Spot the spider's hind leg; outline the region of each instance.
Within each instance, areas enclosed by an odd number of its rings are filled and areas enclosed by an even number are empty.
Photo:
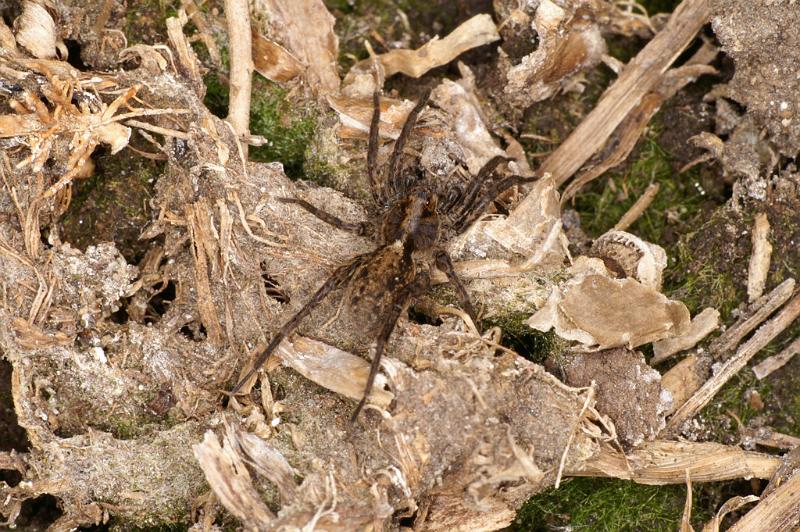
[[[456,273],[450,256],[446,251],[442,250],[435,255],[435,264],[438,269],[445,273],[449,281],[455,289],[459,298],[460,303],[464,311],[469,315],[476,327],[478,327],[477,315],[475,311],[469,294],[464,285]]]
[[[266,348],[255,361],[252,368],[239,381],[229,393],[236,394],[267,361],[283,340],[289,336],[299,325],[302,320],[309,315],[314,308],[320,303],[334,290],[340,287],[349,280],[352,274],[365,260],[371,253],[359,256],[348,264],[338,268],[317,291],[307,303],[287,322],[281,328]]]
[[[354,424],[363,409],[372,390],[380,365],[384,350],[400,316],[411,298],[424,292],[430,286],[430,279],[427,273],[423,272],[396,294],[393,300],[392,305],[387,314],[376,343],[376,350],[370,366],[370,371],[365,388],[364,395],[351,416],[350,422]]]

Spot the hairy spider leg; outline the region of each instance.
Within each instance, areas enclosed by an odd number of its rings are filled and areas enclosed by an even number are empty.
[[[484,194],[469,207],[462,212],[454,224],[455,229],[457,233],[461,233],[479,218],[487,206],[508,189],[515,185],[532,182],[538,180],[539,176],[531,177],[525,177],[516,175],[512,175],[494,183]]]
[[[457,292],[462,309],[469,315],[476,327],[478,326],[478,320],[468,292],[460,279],[456,273],[451,258],[445,250],[440,250],[436,253],[435,260],[436,267],[444,273]]]
[[[365,223],[350,223],[342,220],[336,216],[325,211],[304,200],[295,198],[278,198],[278,202],[296,204],[314,216],[334,227],[361,236],[365,236],[368,232],[369,228],[369,224]]]
[[[415,126],[419,115],[428,102],[431,94],[431,90],[427,89],[422,96],[414,108],[410,112],[396,141],[393,150],[389,163],[389,169],[387,177],[387,185],[389,188],[390,199],[395,199],[404,187],[398,182],[400,169],[401,157],[406,143],[412,131]]]
[[[411,298],[423,292],[430,285],[430,279],[425,271],[418,275],[398,293],[395,295],[392,306],[386,316],[386,320],[377,339],[375,353],[370,366],[370,370],[365,388],[364,394],[350,418],[351,424],[355,422],[366,404],[374,384],[385,348],[400,316]]]
[[[377,204],[381,205],[385,204],[387,199],[378,183],[377,168],[377,160],[379,144],[380,101],[380,90],[376,81],[376,89],[373,94],[373,112],[370,125],[368,146],[367,159],[367,170],[373,199]]]
[[[468,185],[464,192],[462,205],[459,212],[462,214],[473,205],[477,198],[481,189],[485,183],[493,174],[496,169],[501,163],[509,161],[509,158],[502,156],[495,156],[484,164]]]
[[[302,320],[310,314],[312,310],[334,290],[338,288],[348,280],[355,269],[364,263],[375,252],[371,252],[356,257],[349,263],[338,268],[317,291],[307,303],[287,322],[281,328],[266,348],[256,360],[252,369],[231,389],[231,394],[237,394],[246,383],[267,361],[283,340],[291,334],[299,325]]]

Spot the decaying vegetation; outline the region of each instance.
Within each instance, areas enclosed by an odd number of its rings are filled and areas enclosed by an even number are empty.
[[[725,0],[684,0],[669,13],[651,14],[638,3],[585,0],[462,2],[445,24],[414,2],[213,1],[21,0],[0,4],[0,378],[0,513],[5,524],[68,530],[79,526],[350,530],[367,529],[480,530],[580,523],[579,496],[601,497],[604,477],[635,485],[680,486],[632,493],[669,494],[674,527],[792,530],[799,524],[797,445],[800,441],[798,255],[800,191],[797,168],[799,10],[789,3],[747,4]],[[457,190],[495,156],[507,158],[507,173],[535,179],[506,191],[468,231],[442,239],[479,312],[476,320],[461,308],[444,272],[430,268],[434,290],[416,298],[390,338],[373,393],[355,426],[348,420],[367,380],[375,343],[362,310],[349,304],[359,280],[335,289],[238,394],[228,394],[280,328],[338,267],[375,246],[362,235],[338,230],[281,198],[301,198],[355,226],[367,220],[367,143],[375,89],[381,90],[377,166],[387,165],[413,104],[430,88],[431,98],[399,159],[404,170]],[[607,516],[604,526],[638,528],[665,523],[657,511],[634,526]],[[710,495],[710,485],[738,486]],[[660,148],[670,139],[677,157]],[[565,510],[553,498],[576,504]]]

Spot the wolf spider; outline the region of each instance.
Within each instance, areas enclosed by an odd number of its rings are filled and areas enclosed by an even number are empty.
[[[380,178],[377,163],[379,145],[380,93],[377,89],[373,96],[374,109],[370,124],[367,159],[367,170],[370,188],[376,209],[373,221],[366,223],[348,223],[301,199],[279,198],[281,202],[295,204],[336,228],[363,236],[371,236],[378,242],[375,250],[358,256],[336,269],[304,306],[281,328],[255,362],[251,370],[236,384],[231,393],[236,394],[274,352],[283,340],[293,332],[304,318],[335,289],[351,286],[351,305],[374,304],[373,315],[382,317],[364,395],[352,415],[351,422],[355,421],[365,405],[374,383],[385,347],[399,318],[411,299],[424,293],[430,287],[430,278],[427,270],[434,266],[445,274],[456,291],[463,309],[475,320],[475,313],[468,293],[455,271],[451,258],[445,249],[444,243],[467,229],[497,197],[511,187],[535,179],[515,175],[502,178],[495,176],[496,167],[509,160],[501,155],[490,159],[466,185],[439,185],[421,175],[401,173],[401,156],[419,115],[428,102],[430,91],[426,92],[409,114],[392,151],[385,179]],[[418,269],[418,263],[427,264],[427,268]]]

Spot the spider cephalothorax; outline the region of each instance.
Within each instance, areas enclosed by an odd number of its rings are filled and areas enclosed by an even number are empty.
[[[231,391],[235,394],[268,359],[286,337],[292,333],[320,302],[335,290],[349,285],[350,304],[359,306],[370,305],[372,315],[378,317],[376,347],[364,395],[352,417],[354,421],[364,405],[373,385],[384,349],[399,317],[413,298],[425,292],[430,286],[429,270],[434,267],[444,272],[456,290],[464,310],[476,319],[468,293],[456,274],[450,257],[445,248],[446,240],[465,231],[498,196],[514,185],[533,180],[519,176],[497,177],[494,172],[507,159],[495,156],[463,187],[445,187],[421,175],[401,172],[401,154],[420,113],[427,103],[429,94],[425,94],[409,115],[393,148],[387,171],[381,176],[377,168],[380,97],[376,90],[373,100],[374,109],[370,126],[367,168],[376,217],[368,223],[348,223],[301,199],[281,198],[283,202],[297,205],[337,228],[373,238],[377,245],[373,251],[357,256],[335,270],[304,306],[279,330],[248,372]]]

